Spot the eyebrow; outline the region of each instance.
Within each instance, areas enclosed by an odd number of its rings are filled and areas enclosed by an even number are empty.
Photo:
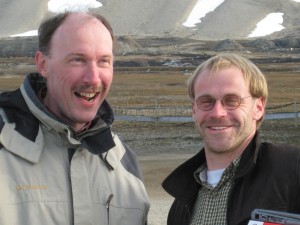
[[[235,96],[241,97],[242,96],[236,93],[228,93],[224,95],[223,95],[222,99],[223,98],[227,96],[232,96],[230,95]],[[194,99],[196,99],[202,97],[208,97],[216,99],[211,95],[209,94],[204,94],[202,95],[201,95]]]
[[[71,53],[67,55],[66,54],[66,58],[68,58],[74,56],[85,57],[89,58],[86,54],[80,53]],[[101,55],[101,56],[97,58],[113,58],[113,55],[111,54],[112,55],[108,54],[103,54],[105,55]]]

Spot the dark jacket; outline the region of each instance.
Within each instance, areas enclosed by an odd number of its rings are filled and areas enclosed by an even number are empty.
[[[261,143],[258,133],[242,154],[240,162],[235,175],[233,188],[230,191],[227,212],[227,225],[244,225],[248,224],[251,213],[255,208],[278,210],[296,213],[300,213],[300,151],[298,148],[284,144]],[[168,225],[188,225],[190,221],[194,203],[201,185],[197,183],[193,175],[196,169],[201,165],[206,162],[204,150],[201,150],[199,153],[181,165],[166,178],[162,185],[167,192],[175,198],[168,215]]]

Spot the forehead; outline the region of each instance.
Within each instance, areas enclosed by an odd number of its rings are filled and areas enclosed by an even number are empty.
[[[213,71],[206,69],[201,72],[198,76],[195,82],[195,93],[196,97],[204,94],[213,95],[220,95],[222,96],[226,94],[235,94],[239,95],[249,91],[245,81],[242,71],[238,68],[233,66],[230,67]]]
[[[63,23],[58,28],[59,31],[60,27],[63,27],[64,31],[65,29],[69,29],[71,30],[76,29],[87,26],[90,24],[99,25],[103,25],[101,21],[100,21],[96,18],[90,15],[81,13],[72,13],[66,17]]]
[[[112,50],[113,43],[112,42],[112,38],[110,33],[108,29],[98,19],[88,15],[76,14],[70,14],[66,19],[61,25],[54,33],[51,41],[51,45],[50,52],[52,47],[60,49],[63,47],[64,49],[69,47],[73,49],[80,48],[83,46],[91,48],[96,48],[101,47],[101,49],[109,51]]]

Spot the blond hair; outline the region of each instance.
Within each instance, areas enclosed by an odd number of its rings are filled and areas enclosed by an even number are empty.
[[[257,66],[252,62],[248,59],[236,54],[230,53],[221,53],[207,60],[198,66],[191,77],[189,78],[187,83],[188,85],[188,93],[191,99],[195,101],[195,83],[198,77],[204,70],[208,70],[212,73],[214,73],[227,68],[234,67],[240,69],[243,75],[245,82],[249,89],[250,93],[253,98],[262,98],[266,104],[268,96],[268,88],[265,76]],[[263,119],[263,116],[257,123],[257,127],[259,127]]]

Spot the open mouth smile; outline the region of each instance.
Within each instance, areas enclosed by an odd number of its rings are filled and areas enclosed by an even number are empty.
[[[89,102],[93,102],[96,97],[101,93],[99,92],[75,92],[75,95],[80,98],[84,100]]]

